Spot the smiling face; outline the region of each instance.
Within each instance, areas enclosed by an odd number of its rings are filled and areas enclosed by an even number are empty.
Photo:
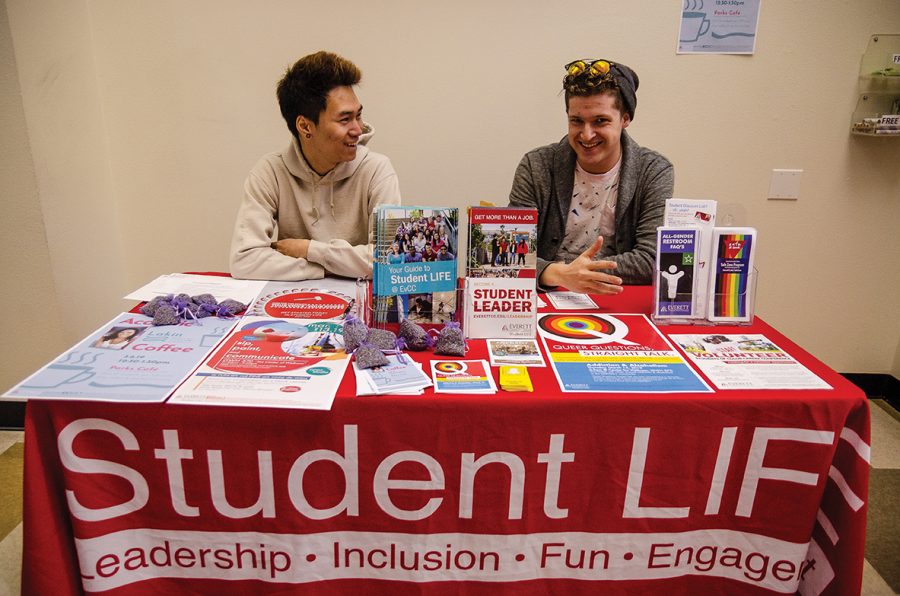
[[[358,143],[363,130],[362,107],[352,88],[347,86],[333,88],[326,96],[326,109],[319,114],[318,124],[302,116],[297,117],[297,126],[303,155],[314,170],[322,176],[341,163],[351,161],[356,157]]]
[[[577,162],[587,172],[597,174],[608,172],[615,166],[621,156],[621,133],[630,124],[630,118],[615,106],[616,98],[613,93],[605,92],[589,96],[574,96],[569,98],[567,113],[568,119],[568,142],[576,153]]]

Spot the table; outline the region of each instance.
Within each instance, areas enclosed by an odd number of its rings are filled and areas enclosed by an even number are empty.
[[[862,575],[869,459],[869,412],[863,393],[757,317],[752,327],[716,327],[718,333],[763,333],[831,385],[833,390],[773,391],[721,391],[711,394],[561,394],[550,369],[532,369],[535,392],[479,396],[447,395],[355,397],[353,374],[345,376],[331,412],[218,407],[29,401],[26,412],[23,594],[102,592],[106,594],[244,593],[389,594],[420,593],[515,594],[665,593],[670,594],[859,593]],[[601,312],[650,312],[651,289],[630,287],[621,296],[601,299]],[[470,358],[487,358],[484,342],[472,342]],[[663,333],[703,333],[705,328],[670,326]]]

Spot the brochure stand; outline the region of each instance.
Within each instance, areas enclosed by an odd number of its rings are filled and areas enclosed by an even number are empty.
[[[725,293],[712,291],[704,296],[695,296],[696,300],[704,301],[710,309],[706,316],[672,316],[659,313],[665,310],[666,299],[668,295],[668,285],[660,270],[655,271],[653,287],[654,295],[654,308],[650,319],[657,325],[730,325],[747,326],[752,324],[755,314],[755,308],[758,274],[758,270],[754,267],[748,275],[745,288],[736,293]]]
[[[420,300],[416,301],[417,296],[398,295],[390,297],[377,305],[372,299],[372,281],[361,278],[357,280],[356,299],[360,319],[370,327],[387,329],[397,333],[402,318],[407,318],[428,330],[434,329],[439,330],[448,322],[464,323],[462,315],[464,298],[464,291],[461,287],[449,292],[435,292],[430,296],[430,300],[423,295]],[[412,304],[404,304],[402,300],[413,300]],[[376,308],[383,308],[383,312],[376,313]]]
[[[750,325],[754,317],[758,270],[754,267],[757,231],[749,227],[714,227],[704,231],[690,226],[662,226],[657,229],[657,256],[653,278],[654,304],[651,319],[658,324],[707,324]],[[697,265],[703,262],[709,262],[705,268]],[[708,241],[703,241],[704,236],[708,236]]]
[[[740,292],[732,293],[723,293],[712,291],[710,295],[709,310],[707,314],[707,324],[718,325],[751,325],[755,314],[755,306],[758,271],[755,267],[750,270],[745,285]]]

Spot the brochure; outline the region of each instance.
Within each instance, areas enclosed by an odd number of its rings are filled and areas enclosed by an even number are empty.
[[[830,389],[830,386],[763,335],[759,334],[734,335],[714,334],[700,335],[690,334],[672,334],[669,338],[679,345],[688,357],[718,389]]]
[[[711,388],[700,378],[645,315],[631,314],[612,315],[588,313],[552,313],[538,316],[538,331],[562,392],[638,392],[645,393],[712,392]]]
[[[431,379],[422,369],[422,365],[406,356],[401,357],[397,355],[386,355],[389,363],[383,366],[370,369],[360,369],[354,360],[353,367],[355,372],[357,384],[357,395],[396,394],[421,394],[424,388],[432,385]]]
[[[239,406],[280,407],[326,410],[330,408],[349,361],[343,346],[342,325],[339,321],[308,320],[245,316],[214,352],[178,389],[170,398],[169,403]]]
[[[500,386],[504,391],[515,392],[533,392],[533,385],[530,378],[527,367],[507,365],[505,366],[500,366]]]
[[[487,360],[432,360],[431,363],[435,392],[440,393],[490,394],[496,393],[496,387]]]
[[[537,308],[536,273],[536,239],[537,211],[533,209],[509,207],[469,207],[468,248],[466,255],[465,316],[464,329],[468,338],[534,337]]]
[[[697,293],[698,272],[697,261],[699,249],[700,231],[694,228],[660,227],[657,231],[656,281],[654,299],[654,317],[658,319],[690,319],[696,316],[696,304],[705,302]]]
[[[664,220],[664,225],[668,227],[684,227],[695,228],[700,231],[700,236],[695,253],[695,271],[696,282],[694,308],[694,316],[699,319],[706,318],[706,299],[710,274],[710,267],[712,231],[716,224],[717,212],[717,201],[673,198],[666,200]]]
[[[717,322],[748,322],[752,320],[753,301],[751,278],[753,274],[756,245],[756,230],[752,228],[721,227],[713,229],[712,244],[714,252],[712,261],[713,279],[709,289],[709,298],[707,314],[710,321]]]
[[[420,324],[441,324],[455,319],[457,308],[457,296],[458,208],[402,206],[382,206],[375,210],[375,239],[372,292],[375,323],[397,323],[405,318]]]
[[[228,320],[211,317],[170,326],[152,326],[152,317],[131,313],[123,313],[101,327],[78,344],[8,391],[3,397],[19,400],[32,399],[67,399],[127,402],[163,402],[178,385],[236,323],[235,319]]]
[[[515,365],[527,367],[544,367],[545,364],[536,340],[532,339],[488,339],[486,342],[491,366],[510,365]]]

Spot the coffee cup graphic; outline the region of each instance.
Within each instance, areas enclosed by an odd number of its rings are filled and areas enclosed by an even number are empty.
[[[691,11],[684,11],[682,14],[681,28],[679,37],[679,41],[684,42],[693,42],[697,40],[708,32],[710,25],[710,21],[706,18],[707,14],[705,12]]]
[[[56,388],[66,385],[71,385],[83,382],[93,377],[95,373],[91,367],[85,366],[58,364],[52,364],[48,366],[30,383],[21,385],[25,388],[48,389]]]

